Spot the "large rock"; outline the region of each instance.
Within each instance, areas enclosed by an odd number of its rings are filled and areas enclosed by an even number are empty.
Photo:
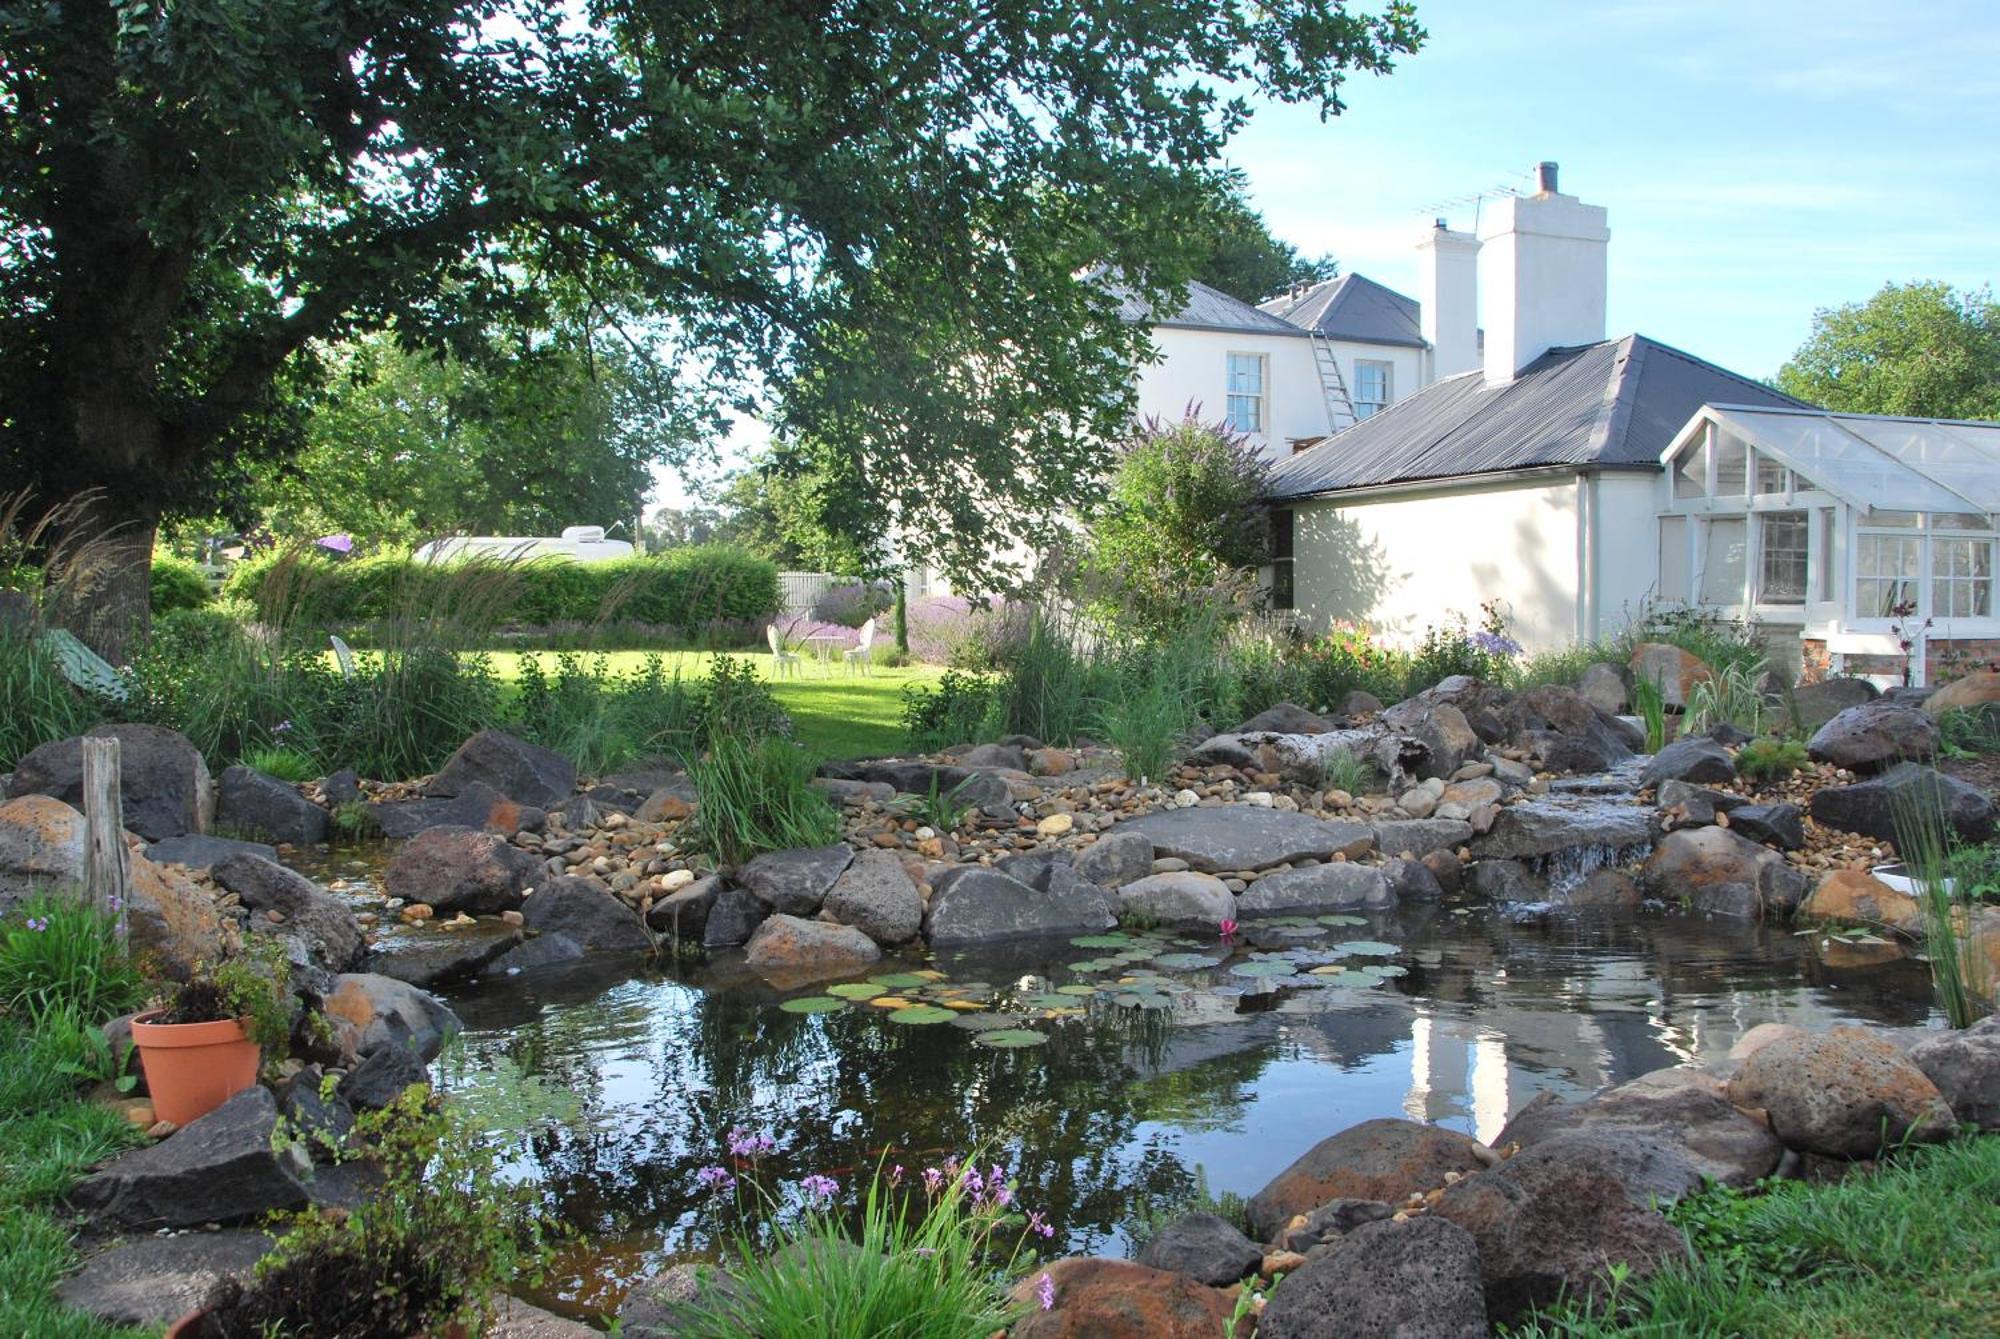
[[[880,959],[881,949],[868,935],[853,927],[776,913],[762,921],[745,946],[746,962],[758,972],[777,974],[838,974],[865,966]]]
[[[1887,841],[1896,840],[1894,817],[1899,793],[1914,803],[1937,803],[1947,824],[1967,843],[1987,841],[1995,831],[1995,808],[1992,801],[1972,786],[1916,763],[1902,763],[1879,775],[1847,786],[1822,788],[1813,794],[1810,807],[1811,817],[1822,825]]]
[[[1493,1142],[1499,1149],[1515,1143],[1526,1149],[1575,1132],[1632,1137],[1671,1145],[1700,1178],[1744,1188],[1774,1172],[1784,1152],[1783,1145],[1765,1125],[1747,1116],[1716,1091],[1693,1084],[1670,1085],[1636,1082],[1621,1085],[1580,1101],[1566,1102],[1545,1091],[1514,1115]]]
[[[1924,1038],[1909,1050],[1909,1059],[1930,1078],[1961,1124],[1971,1125],[1989,1134],[2000,1130],[2000,1016],[1994,1016],[1962,1031],[1943,1031]]]
[[[1200,1283],[1220,1288],[1236,1282],[1259,1268],[1264,1252],[1231,1223],[1211,1213],[1194,1213],[1177,1220],[1157,1233],[1137,1256],[1139,1264],[1183,1275]]]
[[[369,816],[385,838],[403,840],[434,827],[460,827],[486,830],[510,836],[521,831],[540,831],[547,823],[547,814],[543,809],[511,799],[483,781],[471,781],[450,798],[426,798],[372,803],[368,807]]]
[[[1421,858],[1437,851],[1455,851],[1473,838],[1474,830],[1470,823],[1460,819],[1428,818],[1380,821],[1372,825],[1377,847],[1385,855]]]
[[[1379,723],[1389,732],[1417,741],[1422,747],[1422,753],[1405,758],[1404,768],[1420,778],[1447,778],[1482,752],[1482,744],[1463,711],[1448,702],[1428,701],[1420,696],[1398,704],[1380,714]]]
[[[1597,709],[1571,688],[1547,683],[1522,692],[1499,713],[1514,743],[1551,771],[1601,772],[1635,753],[1645,741],[1620,719]]]
[[[1481,1339],[1490,1334],[1476,1244],[1470,1233],[1443,1218],[1427,1214],[1409,1220],[1367,1223],[1346,1236],[1339,1247],[1286,1276],[1271,1296],[1257,1327],[1258,1339]]]
[[[201,1307],[218,1285],[229,1280],[246,1280],[257,1262],[270,1250],[274,1240],[265,1232],[247,1229],[228,1229],[223,1231],[140,1236],[124,1240],[87,1259],[79,1271],[56,1286],[56,1296],[63,1305],[89,1314],[111,1325],[160,1330]]]
[[[1480,858],[1522,859],[1549,855],[1579,847],[1629,848],[1646,846],[1653,840],[1651,815],[1636,806],[1614,803],[1579,803],[1569,796],[1550,796],[1511,803],[1501,808],[1491,828],[1470,841],[1471,853]]]
[[[538,887],[523,905],[523,921],[528,928],[546,934],[561,934],[587,951],[643,953],[651,950],[652,939],[639,915],[601,884],[586,878],[572,876],[553,879]]]
[[[1714,678],[1713,670],[1697,656],[1669,643],[1646,642],[1635,645],[1628,662],[1634,680],[1651,682],[1658,687],[1667,706],[1685,707],[1695,687]]]
[[[679,1264],[638,1283],[627,1293],[618,1313],[618,1331],[623,1339],[686,1339],[687,1327],[702,1316],[725,1306],[740,1293],[737,1284],[726,1271],[710,1263]]]
[[[211,877],[258,917],[258,928],[298,942],[310,961],[336,974],[356,966],[367,951],[365,936],[349,903],[287,867],[254,855],[236,854],[212,866]]]
[[[177,864],[192,870],[205,871],[233,855],[251,855],[275,862],[279,859],[277,850],[269,844],[200,834],[184,834],[180,836],[149,844],[144,853],[147,858],[159,864]]]
[[[1989,670],[1975,671],[1940,687],[1922,702],[1921,709],[1934,718],[1953,710],[1980,708],[2000,704],[2000,671]]]
[[[1433,871],[1420,859],[1392,858],[1379,866],[1392,903],[1441,900],[1445,891]]]
[[[206,832],[214,819],[215,799],[208,769],[199,751],[185,736],[161,726],[130,723],[98,726],[86,732],[92,738],[113,737],[120,741],[120,783],[124,827],[154,842],[188,832]],[[83,802],[81,739],[75,737],[42,745],[19,760],[7,789],[10,796],[46,794],[80,809]]]
[[[1736,769],[1729,753],[1718,743],[1704,736],[1678,740],[1662,748],[1646,766],[1641,774],[1640,783],[1643,788],[1654,788],[1669,780],[1705,784],[1726,783],[1735,780]]]
[[[311,1159],[300,1145],[277,1139],[278,1109],[270,1090],[252,1086],[156,1145],[126,1153],[76,1186],[70,1198],[101,1229],[145,1230],[193,1226],[209,1222],[238,1223],[259,1219],[269,1212],[304,1208],[309,1201],[304,1179],[311,1175]]]
[[[472,735],[458,749],[426,788],[426,794],[448,798],[458,795],[473,782],[482,782],[514,801],[546,809],[569,798],[576,785],[575,765],[558,753],[489,728]]]
[[[1892,1043],[1862,1028],[1836,1027],[1824,1033],[1782,1035],[1751,1052],[1728,1084],[1728,1098],[1737,1105],[1765,1110],[1778,1137],[1797,1151],[1847,1158],[1866,1158],[1903,1143],[1948,1139],[1955,1129],[1954,1113],[1924,1071]]]
[[[1805,838],[1802,809],[1788,801],[1764,804],[1744,804],[1728,810],[1730,828],[1747,838],[1787,851],[1803,849]]]
[[[1086,881],[1110,889],[1144,878],[1151,874],[1155,854],[1152,842],[1141,832],[1126,826],[1121,826],[1100,836],[1094,844],[1076,853],[1074,863],[1078,876]]]
[[[1920,938],[1923,933],[1923,917],[1915,898],[1878,880],[1866,871],[1854,869],[1831,870],[1801,905],[1799,915],[1804,920],[1848,926],[1863,925],[1879,927],[1910,938]]]
[[[304,797],[293,785],[243,765],[227,767],[220,776],[216,790],[216,821],[226,828],[260,837],[272,842],[308,845],[326,841],[329,818],[326,810]]]
[[[977,745],[959,757],[958,761],[961,766],[977,770],[994,770],[1024,772],[1028,770],[1028,758],[1026,752],[1018,746],[996,743]]]
[[[955,797],[955,803],[998,813],[1010,812],[1011,795],[1006,779],[999,775],[960,767],[888,760],[872,761],[830,762],[821,767],[821,775],[832,779],[888,784],[898,792],[924,796],[932,794]]]
[[[745,944],[759,925],[772,913],[770,905],[750,891],[732,883],[722,887],[715,895],[704,919],[702,942],[708,948],[736,947]]]
[[[1636,1194],[1626,1166],[1604,1166],[1607,1145],[1595,1135],[1568,1134],[1552,1139],[1448,1188],[1430,1212],[1463,1228],[1475,1239],[1489,1318],[1509,1323],[1531,1308],[1570,1298],[1587,1302],[1603,1294],[1613,1265],[1628,1265],[1632,1277],[1644,1278],[1666,1265],[1689,1258],[1683,1234]]]
[[[1804,874],[1790,867],[1781,854],[1719,826],[1677,830],[1664,837],[1639,872],[1639,884],[1646,896],[1684,904],[1698,913],[1753,919],[1794,908],[1805,894]]]
[[[1865,774],[1884,770],[1897,763],[1934,757],[1940,740],[1939,726],[1921,708],[1881,702],[1873,702],[1845,709],[1822,725],[1807,742],[1811,759]]]
[[[1521,861],[1505,859],[1481,859],[1463,869],[1463,887],[1468,894],[1485,901],[1501,904],[1537,904],[1548,900],[1550,893],[1547,881]]]
[[[1880,691],[1872,682],[1859,678],[1837,677],[1794,688],[1791,693],[1791,711],[1794,723],[1800,731],[1815,731],[1842,711],[1874,701],[1881,696]]]
[[[456,827],[439,827],[425,830],[409,840],[390,863],[384,875],[384,887],[392,896],[432,906],[438,913],[494,914],[521,908],[524,893],[543,873],[540,861],[495,833]]]
[[[429,991],[473,978],[523,944],[522,930],[496,919],[486,919],[469,926],[430,927],[391,937],[373,948],[366,963],[371,972]]]
[[[86,842],[83,814],[62,801],[47,795],[29,794],[0,804],[0,910],[36,891],[64,885],[80,886],[83,880]]]
[[[1157,855],[1185,859],[1192,868],[1204,872],[1259,870],[1307,858],[1327,860],[1342,852],[1352,860],[1374,849],[1374,834],[1362,824],[1322,820],[1299,813],[1241,805],[1158,811],[1120,824],[1120,831],[1136,831],[1150,839]]]
[[[1333,724],[1315,713],[1289,702],[1280,702],[1237,725],[1231,733],[1239,735],[1262,733],[1297,734],[1311,735],[1325,733],[1334,728]]]
[[[926,936],[934,946],[945,947],[1043,935],[1101,930],[1116,924],[1112,897],[1102,889],[1075,879],[1072,869],[1067,886],[1051,883],[1062,891],[1047,891],[999,870],[963,865],[937,877],[926,916]]]
[[[923,911],[922,900],[898,853],[885,850],[873,850],[856,853],[851,863],[839,876],[825,896],[823,912],[840,923],[859,929],[880,945],[893,946],[908,942],[920,933]]]
[[[1613,716],[1625,714],[1630,706],[1630,671],[1621,666],[1601,662],[1587,666],[1577,681],[1576,690],[1581,698],[1595,708]]]
[[[1237,899],[1230,889],[1216,877],[1191,870],[1151,875],[1116,890],[1121,919],[1136,918],[1162,927],[1211,929],[1237,915]]]
[[[1387,879],[1380,868],[1345,862],[1334,862],[1312,867],[1268,874],[1250,884],[1237,900],[1237,912],[1242,919],[1289,914],[1316,914],[1360,908],[1385,908],[1393,902]]]
[[[378,1048],[347,1072],[338,1085],[338,1097],[357,1111],[380,1111],[394,1103],[412,1086],[430,1086],[425,1063],[409,1050],[394,1046]]]
[[[1414,1192],[1426,1192],[1445,1184],[1448,1171],[1467,1175],[1484,1167],[1491,1154],[1469,1136],[1434,1126],[1387,1118],[1367,1121],[1320,1141],[1279,1174],[1250,1200],[1246,1214],[1251,1230],[1265,1240],[1275,1239],[1294,1215],[1305,1214],[1333,1199],[1350,1198],[1399,1204]]]
[[[1213,1339],[1227,1332],[1234,1305],[1224,1294],[1177,1273],[1151,1268],[1131,1261],[1088,1257],[1071,1257],[1050,1262],[1045,1270],[1032,1272],[1014,1288],[1013,1299],[1026,1310],[1010,1331],[1012,1339]],[[1044,1272],[1053,1286],[1053,1307],[1041,1310],[1037,1293]]]
[[[452,1011],[428,992],[386,976],[370,973],[352,973],[337,977],[324,1002],[324,1014],[334,1033],[334,1046],[345,1064],[390,1045],[409,1049],[427,1063],[440,1053],[447,1039],[462,1030],[462,1023]]]
[[[842,843],[822,847],[797,849],[769,853],[755,857],[736,871],[735,880],[782,914],[805,917],[816,914],[833,885],[854,859],[854,850]]]
[[[586,957],[583,949],[565,936],[558,934],[545,934],[521,941],[484,965],[479,974],[482,979],[496,980],[538,970],[564,967],[582,960]]]
[[[647,914],[648,926],[671,943],[702,943],[709,914],[724,886],[724,881],[718,876],[702,877],[656,900]]]

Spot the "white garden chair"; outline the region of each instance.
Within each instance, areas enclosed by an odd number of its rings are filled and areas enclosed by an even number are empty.
[[[798,654],[786,650],[779,630],[773,625],[767,625],[767,639],[773,659],[773,672],[775,677],[781,677],[788,672],[796,675],[800,670],[801,659]]]
[[[842,655],[850,672],[872,673],[872,647],[876,632],[876,620],[871,617],[859,629],[857,646],[846,650]]]

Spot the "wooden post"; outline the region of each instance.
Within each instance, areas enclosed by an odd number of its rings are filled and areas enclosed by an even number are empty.
[[[119,944],[129,943],[128,887],[129,866],[122,821],[120,742],[116,738],[85,736],[81,741],[86,832],[85,891],[90,902],[114,914]]]

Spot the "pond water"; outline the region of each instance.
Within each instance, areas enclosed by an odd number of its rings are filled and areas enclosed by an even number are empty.
[[[1493,1138],[1510,1114],[1544,1089],[1570,1095],[1693,1058],[1717,1056],[1758,1022],[1923,1024],[1931,1013],[1922,964],[1768,928],[1654,913],[1612,921],[1517,921],[1488,909],[1434,909],[1332,923],[1260,924],[1234,945],[1161,933],[1053,943],[966,958],[891,959],[830,996],[824,983],[781,992],[726,961],[675,973],[626,964],[542,978],[526,974],[452,997],[469,1031],[438,1065],[442,1080],[511,1150],[513,1172],[540,1185],[550,1208],[578,1231],[553,1276],[531,1301],[588,1320],[612,1312],[631,1283],[683,1258],[713,1257],[728,1223],[695,1174],[724,1158],[726,1132],[740,1125],[773,1138],[766,1179],[786,1186],[809,1174],[833,1175],[845,1190],[885,1159],[918,1167],[973,1148],[1007,1165],[1069,1250],[1121,1253],[1121,1225],[1139,1205],[1182,1197],[1197,1183],[1248,1196],[1318,1139],[1372,1116],[1406,1116]],[[874,1000],[914,1000],[910,1020]]]

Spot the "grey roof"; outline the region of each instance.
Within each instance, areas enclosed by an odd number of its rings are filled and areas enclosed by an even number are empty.
[[[1801,401],[1636,333],[1621,339],[1548,351],[1506,385],[1490,386],[1478,370],[1439,381],[1279,464],[1273,474],[1270,497],[1297,498],[1349,489],[1559,465],[1659,469],[1661,452],[1704,402],[1800,407]]]
[[[1155,311],[1123,285],[1114,286],[1121,302],[1120,317],[1129,323],[1168,327],[1223,331],[1244,331],[1270,335],[1302,337],[1307,333],[1303,329],[1203,283],[1190,281],[1185,301],[1178,311],[1163,320]]]
[[[1296,295],[1284,295],[1259,304],[1259,310],[1330,339],[1417,348],[1426,347],[1420,331],[1420,305],[1413,299],[1358,274],[1348,274],[1313,285]]]

